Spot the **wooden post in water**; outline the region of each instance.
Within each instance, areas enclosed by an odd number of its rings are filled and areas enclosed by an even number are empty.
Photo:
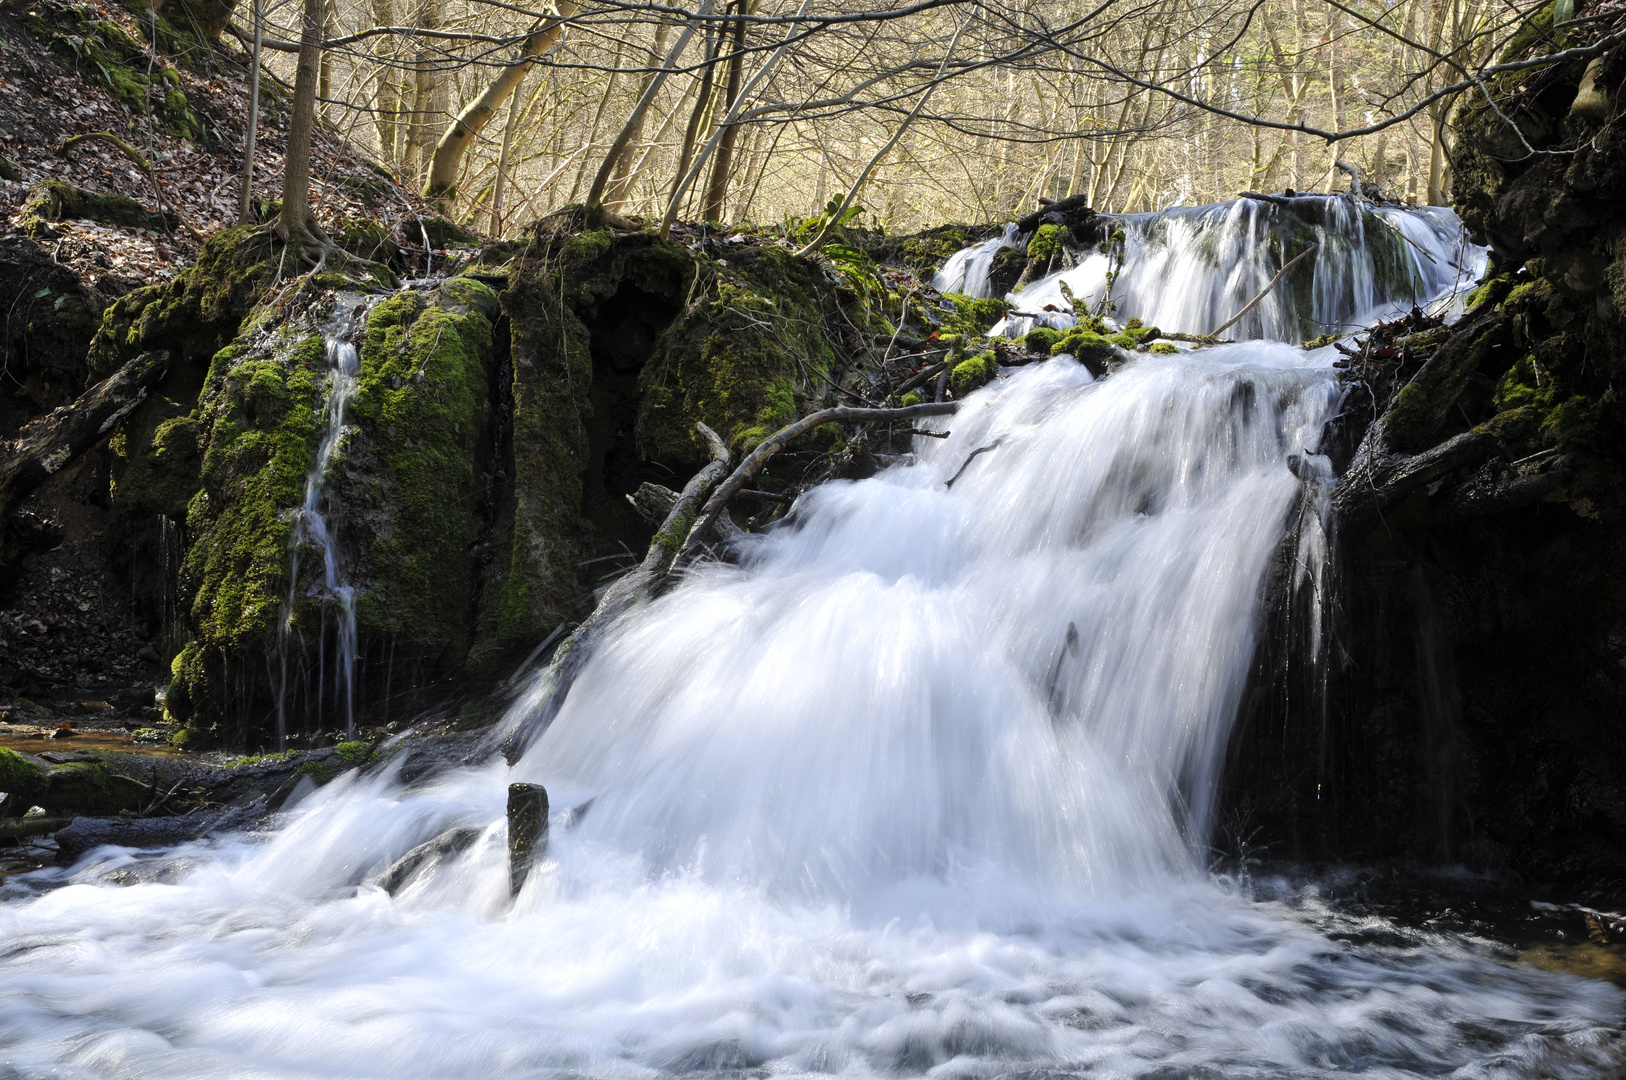
[[[536,784],[514,783],[509,786],[507,808],[509,867],[511,895],[517,895],[523,885],[533,861],[545,853],[548,840],[548,796],[544,787]]]

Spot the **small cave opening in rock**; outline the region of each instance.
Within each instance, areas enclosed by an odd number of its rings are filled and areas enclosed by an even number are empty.
[[[582,517],[593,527],[587,546],[592,557],[612,554],[624,548],[641,556],[655,529],[634,510],[625,499],[645,481],[680,487],[684,479],[662,464],[644,460],[637,447],[634,432],[638,411],[640,374],[655,348],[658,339],[675,317],[678,305],[669,297],[627,283],[599,304],[588,324],[594,378],[590,389],[591,415],[587,420],[588,461],[583,481]]]

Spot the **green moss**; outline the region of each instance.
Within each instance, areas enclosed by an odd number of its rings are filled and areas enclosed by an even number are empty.
[[[1030,262],[1040,264],[1048,263],[1062,248],[1069,236],[1069,232],[1065,226],[1058,224],[1046,224],[1038,226],[1027,246],[1026,253]]]
[[[489,419],[488,366],[497,296],[489,287],[468,279],[451,279],[427,299],[415,291],[405,291],[375,306],[368,319],[357,384],[347,414],[358,430],[343,450],[349,467],[339,485],[348,531],[359,538],[363,556],[351,575],[363,584],[357,596],[357,618],[363,629],[461,657],[469,647],[474,583],[469,555],[478,521],[470,511],[483,495],[476,447]],[[363,483],[347,479],[353,473],[365,478]]]
[[[840,301],[812,263],[779,246],[750,247],[730,256],[727,267],[708,262],[698,269],[705,301],[687,309],[662,336],[641,378],[637,439],[646,457],[697,465],[704,457],[693,426],[702,419],[726,438],[735,452],[742,452],[802,411],[807,394],[820,392],[838,359],[822,331],[827,318],[833,317]]]
[[[47,778],[47,789],[44,796],[46,808],[52,812],[81,814],[89,816],[110,816],[125,811],[139,810],[151,797],[151,790],[139,782],[112,770],[100,762],[74,762],[53,768]]]
[[[1181,351],[1171,343],[1163,342],[1156,342],[1147,347],[1149,352],[1155,354],[1175,354]]]
[[[943,296],[954,305],[954,312],[945,313],[942,324],[942,333],[979,337],[987,334],[988,330],[1005,316],[1010,309],[1010,304],[1002,298],[974,298],[960,294],[947,293]]]
[[[227,761],[225,767],[232,768],[265,763],[274,763],[288,760],[298,755],[301,751],[294,750],[288,751],[241,757]]]
[[[27,758],[9,749],[0,748],[0,791],[6,792],[9,796],[4,806],[5,815],[14,817],[20,816],[43,799],[47,786],[45,769]]]
[[[1023,339],[1024,346],[1029,352],[1047,355],[1051,353],[1054,345],[1064,337],[1059,331],[1045,327],[1038,327],[1028,332]]]
[[[195,264],[168,282],[134,290],[108,307],[86,357],[92,382],[106,377],[127,361],[147,351],[166,348],[172,352],[172,379],[177,366],[196,365],[207,368],[208,359],[231,342],[251,308],[258,302],[276,273],[278,252],[263,237],[255,237],[247,230],[235,228],[218,231],[204,245]]]
[[[292,522],[287,510],[298,504],[319,436],[317,420],[324,393],[325,346],[321,336],[286,327],[227,365],[215,365],[199,404],[207,431],[202,449],[201,488],[188,507],[187,526],[192,539],[183,566],[183,584],[189,586],[191,621],[207,653],[260,651],[272,639],[276,617],[287,591],[288,548]]]
[[[922,394],[917,390],[906,393],[900,401],[900,405],[906,407],[921,404],[925,401]]]
[[[371,747],[369,743],[362,741],[349,741],[340,743],[335,748],[338,758],[346,765],[355,766],[359,765],[365,761],[369,755]]]
[[[332,760],[311,760],[301,764],[294,769],[292,776],[297,779],[309,779],[319,786],[324,785],[334,779],[341,770]]]
[[[998,363],[996,353],[992,350],[987,350],[953,367],[949,384],[957,397],[962,397],[991,380],[997,372]]]

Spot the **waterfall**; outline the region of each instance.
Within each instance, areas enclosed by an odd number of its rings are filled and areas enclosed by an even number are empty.
[[[1487,249],[1469,243],[1453,212],[1439,207],[1366,206],[1344,196],[1302,196],[1274,202],[1252,199],[1106,218],[1121,233],[1100,246],[1079,251],[1074,265],[1032,282],[1008,297],[1015,311],[992,332],[1016,337],[1039,325],[1066,330],[1083,314],[1107,314],[1121,322],[1133,317],[1167,332],[1206,334],[1222,325],[1263,291],[1263,299],[1226,333],[1233,338],[1302,341],[1328,334],[1350,333],[1377,320],[1395,318],[1417,305],[1459,309],[1483,268]],[[957,252],[935,277],[939,290],[981,297],[992,295],[988,275],[998,248],[1021,245],[1011,225],[1004,236]],[[1284,265],[1314,244],[1316,251],[1272,289],[1265,289]],[[1088,311],[1075,314],[1066,292]]]
[[[935,285],[940,291],[957,293],[983,299],[992,295],[989,280],[994,258],[1000,249],[1018,246],[1019,231],[1014,223],[1006,226],[1001,235],[988,241],[961,249],[950,256],[936,276]]]
[[[0,972],[0,1044],[17,1075],[348,1077],[979,1076],[1615,1077],[1624,998],[1616,988],[1518,965],[1488,943],[1338,910],[1313,887],[1237,882],[1210,871],[1208,847],[1221,762],[1255,645],[1263,575],[1288,522],[1316,512],[1322,428],[1341,402],[1332,352],[1254,341],[1171,355],[1141,354],[1104,380],[1067,356],[1003,373],[917,444],[915,464],[810,490],[779,529],[744,540],[736,564],[710,563],[610,628],[580,672],[554,721],[512,767],[498,759],[405,784],[393,768],[343,778],[303,798],[268,835],[223,837],[152,855],[112,849],[2,887]],[[545,783],[555,808],[547,856],[510,899],[504,847],[507,784]],[[477,837],[386,893],[378,876],[411,848],[459,827]],[[1195,213],[1190,237],[1169,233],[1169,261],[1213,240]],[[1158,292],[1126,257],[1121,302]],[[150,883],[115,889],[100,883],[110,870]]]
[[[345,436],[346,405],[356,386],[360,358],[352,338],[362,323],[357,317],[366,305],[354,307],[341,295],[333,324],[323,334],[329,379],[321,413],[323,432],[311,467],[306,477],[301,504],[295,512],[289,542],[290,558],[289,589],[280,618],[278,638],[279,666],[277,713],[279,748],[286,748],[289,679],[288,664],[293,649],[291,640],[302,550],[312,546],[322,554],[324,594],[337,605],[337,653],[335,669],[347,736],[355,737],[354,682],[357,649],[354,587],[345,579],[339,555],[336,531],[328,518],[329,500],[328,474]],[[325,613],[318,669],[320,680],[325,674]],[[318,724],[324,693],[317,691]]]

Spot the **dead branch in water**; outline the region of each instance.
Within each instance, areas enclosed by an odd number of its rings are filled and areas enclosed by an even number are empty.
[[[687,564],[697,553],[728,504],[786,443],[826,423],[848,423],[917,418],[952,414],[958,409],[957,402],[923,404],[897,408],[871,408],[837,407],[816,412],[785,427],[758,445],[712,495],[678,550],[672,565],[677,567]]]
[[[1211,332],[1208,337],[1215,338],[1230,328],[1265,298],[1286,274],[1289,270],[1318,249],[1319,243],[1311,245],[1281,268],[1257,295],[1253,298],[1231,318]]]

